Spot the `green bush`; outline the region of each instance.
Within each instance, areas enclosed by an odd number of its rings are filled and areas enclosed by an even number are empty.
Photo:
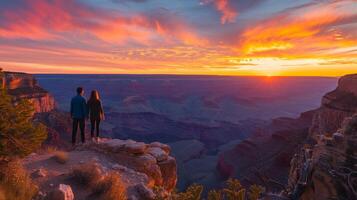
[[[194,184],[190,186],[186,189],[186,191],[178,193],[174,193],[172,196],[172,199],[175,200],[199,200],[201,199],[201,195],[203,191],[203,187],[202,185]]]
[[[239,180],[234,179],[227,180],[225,188],[218,190],[212,190],[208,192],[207,196],[207,200],[256,200],[260,198],[262,194],[265,190],[263,187],[257,185],[253,185],[249,187],[248,194],[245,190],[247,189],[242,186]],[[176,200],[198,200],[202,199],[201,197],[203,190],[203,185],[193,184],[187,188],[184,192],[175,193],[171,194],[171,197],[165,199]],[[160,200],[164,198],[158,198],[159,195],[154,191],[160,191],[158,190],[153,191],[156,193],[157,197],[156,200]]]
[[[16,103],[16,105],[12,102],[11,97],[7,95],[5,89],[0,89],[0,158],[5,159],[11,159],[17,157],[23,157],[31,153],[35,150],[38,149],[47,136],[46,128],[40,124],[35,124],[32,122],[32,118],[34,110],[32,104],[26,100],[22,100]]]
[[[258,200],[263,192],[265,192],[265,188],[262,187],[257,185],[254,185],[250,186],[248,194],[249,200]]]
[[[218,190],[212,190],[208,192],[207,199],[210,200],[223,200],[223,195],[222,191]]]
[[[243,188],[239,180],[235,179],[229,179],[226,183],[226,188],[223,189],[223,191],[225,194],[228,200],[245,200],[245,195],[246,191],[245,188]]]

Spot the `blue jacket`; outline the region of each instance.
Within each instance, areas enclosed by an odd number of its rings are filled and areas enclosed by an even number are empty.
[[[70,111],[72,119],[73,118],[79,119],[83,119],[87,117],[88,117],[88,110],[86,100],[83,96],[79,95],[73,97],[71,101]]]

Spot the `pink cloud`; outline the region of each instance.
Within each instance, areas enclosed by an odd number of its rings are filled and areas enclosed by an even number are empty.
[[[91,35],[103,41],[113,43],[124,43],[129,41],[133,41],[143,44],[151,44],[161,39],[161,40],[186,44],[202,44],[203,40],[199,38],[189,26],[184,21],[169,13],[164,13],[166,16],[152,16],[142,13],[136,13],[126,16],[112,10],[95,9],[73,0],[64,1],[60,0],[48,1],[50,0],[37,1],[25,0],[26,7],[2,11],[0,15],[6,23],[0,23],[0,38],[24,38],[36,40],[50,40],[63,38],[64,34],[71,34],[80,39],[85,36]]]
[[[215,8],[221,13],[221,23],[224,24],[230,22],[234,22],[238,14],[238,11],[231,5],[229,0],[202,0],[201,3],[202,4],[214,4]]]

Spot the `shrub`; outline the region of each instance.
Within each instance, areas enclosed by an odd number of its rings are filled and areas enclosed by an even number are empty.
[[[65,164],[68,160],[69,159],[68,154],[67,152],[61,151],[56,151],[54,154],[53,158],[59,163],[61,164]]]
[[[248,194],[249,200],[258,200],[263,192],[265,191],[265,188],[262,187],[254,184],[255,185],[252,185],[250,186]]]
[[[226,183],[226,187],[220,190],[212,190],[208,192],[207,197],[208,200],[255,200],[259,199],[262,194],[265,190],[263,187],[255,185],[250,186],[247,196],[246,194],[246,190],[241,184],[239,180],[235,179],[229,179]],[[189,186],[186,191],[180,193],[176,193],[172,194],[170,198],[165,198],[172,200],[200,200],[203,189],[203,186],[194,184]],[[163,198],[156,198],[157,200],[161,200]],[[154,190],[154,191],[157,196],[157,190]]]
[[[208,194],[207,199],[210,200],[223,200],[223,196],[222,191],[218,190],[212,190],[208,192]]]
[[[44,150],[41,152],[46,153],[54,153],[58,151],[57,147],[51,146],[47,146],[41,149]]]
[[[94,188],[94,193],[100,196],[98,197],[102,200],[126,200],[126,193],[125,188],[118,174],[114,172],[110,172],[109,174],[105,176],[102,180],[97,183]]]
[[[72,174],[73,179],[77,182],[85,186],[92,186],[96,183],[95,182],[100,180],[101,178],[101,170],[97,164],[82,164],[84,165],[80,165],[74,168],[71,174]]]
[[[239,180],[235,179],[229,179],[226,183],[226,188],[224,189],[223,190],[226,195],[228,200],[243,200],[245,199],[245,195],[246,191],[242,186]]]
[[[11,97],[7,95],[4,89],[0,89],[0,156],[7,159],[11,159],[15,157],[22,157],[27,155],[31,153],[38,148],[47,137],[46,129],[43,125],[39,124],[35,124],[32,122],[32,118],[34,110],[32,104],[26,100],[22,100],[16,103],[16,105],[12,102]]]
[[[0,190],[0,198],[11,200],[28,200],[33,198],[37,193],[38,189],[29,176],[23,168],[19,161],[12,161],[5,164],[0,165],[0,188],[3,190]]]
[[[173,194],[172,197],[173,200],[199,200],[201,199],[201,195],[203,191],[203,187],[202,185],[194,184],[190,186],[186,189],[186,191],[179,193]]]

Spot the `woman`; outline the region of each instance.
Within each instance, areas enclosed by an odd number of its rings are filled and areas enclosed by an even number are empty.
[[[89,114],[91,125],[91,134],[92,140],[95,138],[96,141],[98,141],[99,133],[100,120],[104,120],[104,114],[101,101],[98,93],[96,90],[92,90],[90,98],[87,103],[88,107]],[[95,128],[96,130],[96,136],[94,138],[94,132]]]

